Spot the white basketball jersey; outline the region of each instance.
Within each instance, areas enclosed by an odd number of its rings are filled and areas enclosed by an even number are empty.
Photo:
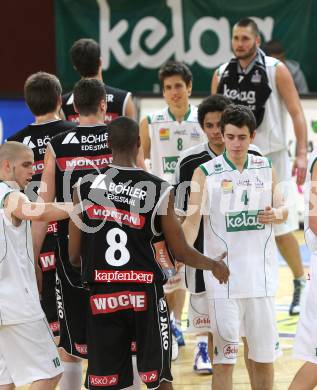
[[[276,292],[278,275],[276,246],[273,232],[272,225],[265,225],[258,222],[258,212],[272,205],[272,170],[270,162],[267,158],[248,154],[244,169],[241,173],[234,166],[225,153],[200,166],[206,176],[206,187],[208,195],[204,211],[204,252],[208,257],[215,258],[227,250],[227,256],[225,260],[230,270],[229,282],[221,286],[209,270],[204,272],[205,283],[208,294],[214,298],[243,298],[273,296]]]
[[[191,105],[182,122],[178,122],[170,111],[168,107],[147,117],[149,125],[149,129],[151,141],[151,172],[174,185],[174,174],[177,162],[181,152],[204,141],[204,134],[197,120],[197,107]]]
[[[19,226],[14,226],[4,213],[3,204],[6,196],[13,191],[5,182],[0,182],[0,325],[7,325],[35,321],[44,317],[44,313],[41,308],[35,275],[34,262],[30,223],[23,220]]]
[[[315,148],[311,154],[309,160],[307,170],[306,179],[304,187],[305,210],[304,213],[304,228],[305,240],[308,247],[311,252],[317,254],[317,237],[309,227],[309,205],[310,193],[312,182],[311,180],[312,176],[312,171],[314,167],[317,162],[317,149]],[[312,204],[316,213],[317,213],[316,204],[316,199],[312,199]]]

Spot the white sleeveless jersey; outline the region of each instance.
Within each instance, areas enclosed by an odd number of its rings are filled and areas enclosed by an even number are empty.
[[[304,230],[305,240],[308,247],[311,252],[317,254],[317,237],[312,231],[309,227],[309,202],[311,186],[312,171],[314,167],[317,162],[317,148],[315,148],[311,154],[309,160],[307,170],[306,178],[304,188],[304,200],[305,204],[304,219]],[[315,212],[316,214],[316,198],[313,202]]]
[[[215,258],[226,250],[228,254],[225,260],[230,270],[229,282],[225,285],[220,285],[210,271],[203,271],[207,293],[214,298],[242,298],[274,296],[276,291],[278,274],[277,263],[277,254],[272,225],[260,224],[257,219],[258,212],[268,206],[272,205],[272,170],[270,161],[266,158],[249,154],[243,172],[239,172],[225,154],[219,156],[200,166],[206,176],[207,199],[204,211],[204,252],[208,257]]]
[[[272,91],[265,105],[265,112],[262,123],[257,130],[256,136],[254,142],[261,150],[264,155],[282,150],[287,149],[286,119],[287,111],[278,91],[276,83],[276,68],[280,61],[272,57],[265,56],[265,63],[268,79],[268,83]],[[229,63],[225,63],[219,69],[219,79]]]
[[[35,321],[44,317],[44,313],[41,308],[35,275],[33,250],[30,226],[30,222],[24,221],[16,228],[4,214],[3,204],[6,196],[13,191],[6,183],[0,181],[0,325],[9,325]]]
[[[156,175],[174,185],[174,175],[177,162],[181,152],[204,141],[204,134],[198,122],[197,115],[197,107],[190,104],[189,109],[182,122],[178,122],[170,111],[168,107],[147,117],[149,125],[149,129],[151,141],[151,172]]]

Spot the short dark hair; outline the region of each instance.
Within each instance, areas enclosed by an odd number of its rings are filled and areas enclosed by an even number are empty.
[[[276,40],[271,40],[267,42],[261,47],[267,56],[281,55],[284,54],[284,50],[280,42]]]
[[[95,77],[98,73],[100,62],[100,47],[98,43],[92,39],[84,38],[76,41],[72,46],[70,50],[70,54],[73,65],[80,75],[82,77]]]
[[[204,119],[207,113],[212,112],[223,112],[227,106],[231,104],[232,102],[230,99],[224,96],[219,94],[214,94],[216,95],[209,96],[206,98],[199,104],[198,109],[198,121],[202,129],[204,123]]]
[[[244,18],[240,20],[233,26],[242,27],[251,27],[252,30],[256,37],[260,35],[260,32],[257,24],[253,19],[249,18]]]
[[[108,138],[110,146],[113,150],[121,151],[126,152],[128,151],[137,144],[139,137],[139,126],[137,122],[132,119],[128,117],[123,116],[116,119],[111,122],[108,126]]]
[[[74,90],[74,104],[76,109],[80,115],[86,116],[96,114],[101,100],[106,100],[106,89],[104,84],[102,81],[95,79],[84,79],[79,80],[75,85]]]
[[[187,87],[192,80],[192,74],[190,70],[186,64],[182,62],[169,60],[164,64],[163,64],[159,70],[159,80],[162,88],[164,88],[164,82],[165,78],[177,75],[181,76],[182,79],[185,83]]]
[[[59,80],[55,75],[44,72],[37,72],[28,77],[24,85],[24,96],[26,103],[33,114],[36,116],[44,115],[55,111],[58,103],[58,99],[62,93],[62,88]]]
[[[235,105],[231,104],[224,111],[221,118],[220,122],[220,126],[222,134],[224,134],[225,125],[230,124],[240,128],[247,126],[247,127],[251,136],[253,134],[256,128],[256,121],[253,113],[249,107],[242,105]]]

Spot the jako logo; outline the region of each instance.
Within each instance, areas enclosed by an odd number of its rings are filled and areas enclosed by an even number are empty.
[[[178,156],[171,156],[169,157],[164,157],[162,158],[163,168],[163,172],[165,173],[169,173],[173,174],[174,173],[176,168],[177,162],[179,158]]]
[[[227,232],[233,232],[249,230],[263,230],[265,227],[265,225],[258,222],[258,214],[260,210],[254,211],[249,210],[249,211],[234,212],[230,212],[226,214],[226,228]]]
[[[160,316],[160,324],[161,336],[164,350],[168,350],[169,344],[169,337],[168,324],[167,317],[164,317]]]
[[[62,142],[62,144],[79,144],[79,140],[77,139],[75,135],[77,133],[73,132],[69,132],[71,133],[68,133]]]

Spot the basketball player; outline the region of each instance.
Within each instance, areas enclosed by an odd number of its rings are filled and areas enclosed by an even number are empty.
[[[317,357],[316,316],[317,279],[316,255],[317,251],[317,224],[316,201],[317,165],[316,166],[317,156],[316,148],[312,153],[309,160],[305,186],[305,216],[304,223],[305,239],[308,247],[311,253],[309,276],[306,285],[306,291],[301,311],[295,339],[294,350],[294,358],[306,361],[296,374],[288,390],[311,390],[317,387]]]
[[[42,177],[40,196],[44,201],[63,200],[71,200],[72,190],[72,185],[90,169],[106,167],[111,161],[112,155],[107,143],[108,134],[104,119],[107,107],[105,86],[99,79],[82,79],[74,87],[74,102],[76,109],[79,113],[79,127],[53,137],[48,146],[45,156],[45,165]],[[81,358],[87,358],[86,333],[86,316],[88,301],[87,292],[82,288],[80,276],[71,266],[68,259],[68,221],[58,222],[57,243],[58,247],[56,264],[57,270],[56,293],[57,304],[60,326],[60,339],[61,357],[64,362],[65,374],[60,386],[62,390],[81,390],[82,371]],[[35,256],[39,254],[47,228],[44,224],[32,223]]]
[[[176,185],[178,189],[176,192],[176,208],[178,213],[186,215],[188,199],[190,192],[190,183],[194,172],[197,167],[202,164],[221,154],[225,151],[225,146],[220,127],[220,121],[222,113],[227,106],[232,103],[226,96],[216,94],[205,98],[198,107],[198,120],[209,141],[190,148],[183,152],[181,154],[176,167],[175,176]],[[211,364],[207,349],[208,336],[209,334],[209,343],[208,348],[212,353],[212,336],[210,332],[210,321],[208,313],[208,303],[203,276],[203,271],[186,266],[185,268],[186,280],[186,285],[189,290],[190,294],[188,313],[189,326],[188,331],[200,333],[197,337],[197,344],[195,349],[194,366],[194,371],[199,374],[212,373]],[[203,254],[203,222],[201,221],[198,236],[193,246]],[[248,153],[257,155],[261,155],[260,150],[252,143],[249,147]],[[248,361],[246,358],[246,363],[248,366]]]
[[[32,149],[22,143],[14,142],[8,142],[0,146],[0,273],[1,277],[0,306],[0,390],[13,390],[17,386],[21,386],[31,382],[30,390],[53,390],[57,384],[63,371],[55,344],[40,304],[35,273],[35,264],[32,247],[30,221],[49,221],[67,218],[73,207],[72,204],[40,203],[31,203],[25,195],[20,192],[32,179],[34,159]]]
[[[29,199],[34,201],[37,197],[37,189],[40,181],[44,166],[44,156],[47,144],[53,136],[77,126],[74,123],[61,120],[59,114],[61,108],[62,100],[61,96],[62,90],[60,83],[56,76],[43,72],[38,72],[29,76],[24,85],[24,95],[26,103],[32,113],[35,117],[35,122],[27,126],[8,138],[8,141],[16,141],[27,145],[33,150],[34,156],[33,174],[32,181],[27,187],[25,192]],[[55,337],[59,335],[59,325],[56,307],[55,288],[55,277],[56,261],[55,257],[56,241],[57,223],[54,221],[49,224],[46,237],[42,247],[39,259],[40,270],[43,274],[43,284],[41,294],[41,303],[50,327]]]
[[[197,119],[197,108],[189,103],[189,99],[192,89],[192,75],[188,67],[183,63],[175,61],[169,61],[160,68],[159,73],[159,78],[165,100],[168,106],[162,110],[147,116],[141,121],[140,126],[142,145],[145,159],[151,159],[151,172],[174,185],[174,174],[177,161],[181,152],[189,148],[202,142],[204,138],[203,133]],[[167,298],[170,310],[176,319],[172,323],[172,330],[179,346],[181,346],[185,344],[181,328],[181,315],[183,308],[185,297],[184,267],[181,267],[175,277],[170,279],[164,288]],[[177,358],[178,352],[177,343],[173,344],[173,359]]]
[[[186,237],[190,243],[194,242],[198,233],[201,217],[201,210],[204,210],[204,252],[210,256],[214,256],[224,248],[228,251],[226,262],[230,271],[229,283],[223,288],[218,286],[207,271],[204,279],[209,300],[210,323],[212,328],[214,353],[213,362],[214,374],[212,384],[214,390],[232,390],[232,375],[237,356],[240,331],[242,327],[248,344],[252,372],[251,381],[252,389],[273,389],[273,362],[280,353],[275,317],[274,296],[276,291],[278,274],[276,249],[272,227],[272,223],[281,223],[286,220],[288,213],[281,196],[275,187],[275,176],[268,158],[248,154],[248,149],[255,136],[256,121],[249,107],[237,105],[226,108],[222,115],[220,125],[224,139],[226,150],[223,154],[201,165],[194,172],[189,208],[194,211],[186,219],[183,225]]]
[[[292,184],[292,174],[297,176],[297,184],[302,185],[305,179],[307,164],[307,130],[305,118],[298,94],[291,75],[287,68],[281,61],[265,55],[259,48],[261,42],[260,33],[257,25],[250,17],[239,21],[234,25],[232,33],[232,47],[235,57],[229,62],[220,66],[213,76],[211,94],[220,93],[232,99],[235,104],[247,105],[255,114],[257,123],[257,135],[254,142],[261,150],[263,154],[271,159],[275,168],[279,184],[283,182],[285,200],[289,199],[288,203],[292,202],[292,207],[289,207],[289,217],[286,223],[273,227],[278,247],[293,273],[294,292],[292,302],[289,309],[289,315],[298,315],[300,310],[300,301],[301,291],[306,283],[298,243],[292,231],[298,230],[298,216],[294,201],[294,194],[297,190]],[[291,167],[288,151],[285,117],[287,112],[290,114],[296,139],[296,154],[293,169]]]
[[[82,272],[83,284],[89,288],[90,301],[88,335],[88,370],[86,380],[86,387],[93,390],[106,389],[110,386],[114,389],[121,389],[131,385],[133,380],[130,347],[135,332],[136,335],[138,369],[141,378],[148,388],[171,389],[170,354],[171,342],[168,311],[162,286],[174,271],[174,256],[180,261],[212,271],[220,283],[227,282],[228,270],[222,261],[213,261],[187,245],[174,211],[173,188],[170,184],[136,167],[136,159],[140,142],[138,124],[129,118],[123,117],[115,120],[109,125],[109,145],[113,153],[113,163],[96,175],[87,175],[79,181],[74,195],[75,203],[79,202],[82,213],[81,231],[72,221],[70,229],[70,261],[79,267],[82,261]]]
[[[73,67],[79,74],[81,78],[94,78],[103,82],[102,71],[102,59],[99,45],[94,39],[83,38],[74,42],[70,50],[70,55]],[[134,118],[136,114],[134,105],[131,93],[123,90],[106,85],[107,112],[105,116],[105,122],[108,123],[119,116],[125,115]],[[78,121],[79,115],[75,110],[73,105],[74,97],[73,92],[63,95],[63,104],[62,108],[67,120]]]

